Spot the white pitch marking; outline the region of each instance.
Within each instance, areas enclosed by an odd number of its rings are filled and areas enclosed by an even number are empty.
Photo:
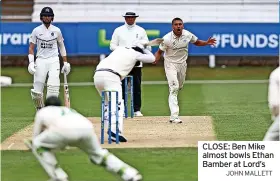
[[[8,146],[8,150],[9,149],[16,143],[12,143]]]

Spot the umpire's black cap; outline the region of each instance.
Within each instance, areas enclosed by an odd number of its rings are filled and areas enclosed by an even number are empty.
[[[123,17],[138,17],[140,16],[133,12],[126,12],[124,16],[123,14]]]
[[[47,98],[45,102],[45,106],[61,106],[61,102],[59,98],[55,96],[51,96]]]

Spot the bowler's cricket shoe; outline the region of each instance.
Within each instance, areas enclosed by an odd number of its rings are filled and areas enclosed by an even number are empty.
[[[119,135],[119,142],[127,142],[127,140],[121,133],[117,134]],[[112,130],[111,132],[111,140],[114,142],[116,142],[116,135]],[[108,134],[109,136],[109,131]]]
[[[173,120],[168,121],[171,123],[179,124],[182,123],[182,122],[183,121],[178,118],[177,118]]]

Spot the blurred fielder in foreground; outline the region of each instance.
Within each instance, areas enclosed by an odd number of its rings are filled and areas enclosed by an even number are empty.
[[[31,75],[34,75],[33,89],[31,89],[31,96],[37,110],[38,110],[44,106],[43,95],[44,87],[47,75],[48,76],[47,87],[47,93],[46,97],[53,96],[59,97],[60,77],[59,79],[60,68],[58,48],[63,59],[64,63],[61,72],[68,74],[70,71],[70,64],[67,62],[66,51],[64,44],[64,40],[60,29],[50,23],[53,21],[54,15],[53,10],[49,7],[44,7],[40,13],[40,17],[42,24],[33,30],[30,38],[29,53],[28,57],[29,61],[28,70]],[[37,45],[36,64],[34,61],[34,50],[36,44]]]
[[[67,146],[77,147],[86,153],[92,163],[105,167],[108,171],[119,174],[124,181],[138,181],[142,179],[142,177],[135,168],[128,165],[109,152],[105,149],[102,149],[100,144],[94,131],[94,128],[91,122],[86,118],[72,109],[66,107],[62,107],[59,98],[55,97],[48,97],[45,102],[45,107],[41,109],[36,113],[33,134],[33,141],[25,141],[25,143],[32,151],[34,155],[52,180],[50,181],[68,181],[68,176],[63,169],[59,167],[54,152],[55,149],[63,149]]]
[[[185,79],[187,67],[186,61],[188,57],[188,46],[190,42],[197,46],[215,45],[216,40],[210,37],[207,41],[199,40],[195,35],[188,31],[184,29],[183,21],[179,18],[174,18],[172,21],[172,31],[167,34],[163,37],[164,41],[160,45],[158,50],[155,54],[156,60],[157,63],[159,61],[163,52],[165,52],[164,57],[164,65],[165,71],[169,86],[169,106],[171,114],[170,119],[170,123],[183,123],[179,118],[179,107],[177,98],[179,90],[183,89],[183,86]]]
[[[94,77],[94,83],[97,90],[102,97],[102,91],[117,91],[118,95],[122,95],[122,85],[121,81],[125,78],[135,65],[138,60],[144,63],[154,63],[155,59],[154,55],[148,50],[144,48],[143,44],[138,43],[129,47],[118,47],[107,57],[100,62],[97,67]],[[127,140],[123,134],[123,120],[124,106],[124,102],[121,96],[118,96],[119,111],[118,114],[119,140],[121,142],[126,142]],[[112,93],[111,106],[112,110],[111,117],[111,125],[112,141],[116,141],[116,95]],[[108,122],[108,92],[105,101],[105,108],[104,113],[105,121]]]
[[[274,121],[270,127],[265,135],[264,140],[265,141],[279,141],[279,136],[280,132],[279,131],[280,127],[279,120],[280,92],[280,67],[277,67],[270,75],[269,80],[268,97],[269,107],[271,111],[273,121]]]

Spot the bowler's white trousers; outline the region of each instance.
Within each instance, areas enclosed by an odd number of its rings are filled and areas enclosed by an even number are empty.
[[[179,90],[183,88],[184,83],[186,75],[187,65],[187,63],[186,62],[182,63],[173,63],[166,61],[164,61],[164,66],[167,79],[169,86],[169,105],[171,116],[170,115],[170,120],[174,120],[174,119],[178,118],[179,114],[178,95]]]
[[[96,71],[94,77],[94,83],[96,88],[100,95],[101,97],[102,95],[102,91],[116,91],[118,92],[118,103],[119,107],[118,116],[118,125],[120,133],[123,134],[123,119],[124,105],[122,97],[122,90],[121,81],[119,76],[113,73],[106,71]],[[116,132],[116,94],[113,92],[111,94],[111,129],[115,134]],[[106,117],[108,113],[108,103],[109,93],[107,92],[105,100],[105,105],[107,110],[107,114],[104,116]],[[105,120],[108,121],[108,120],[109,119]]]

